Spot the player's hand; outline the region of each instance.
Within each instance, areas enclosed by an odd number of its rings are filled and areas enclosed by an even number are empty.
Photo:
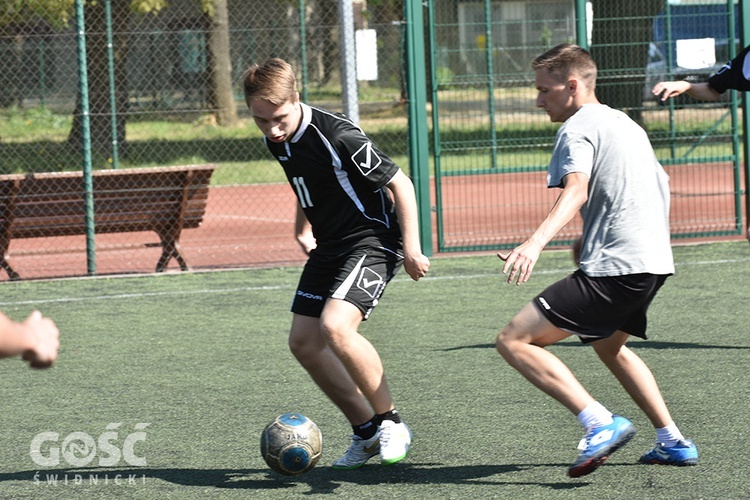
[[[22,356],[25,361],[29,362],[30,367],[39,369],[50,367],[57,358],[59,346],[59,330],[55,324],[51,319],[43,317],[39,311],[34,311],[23,323],[29,337],[31,348],[25,351]]]
[[[297,241],[305,255],[309,256],[312,251],[316,248],[317,244],[316,239],[311,234],[306,234],[297,236]]]
[[[510,284],[516,283],[518,285],[526,283],[531,276],[534,267],[543,247],[531,240],[527,241],[514,249],[509,253],[498,252],[497,256],[505,262],[503,269],[503,274],[509,274],[507,282]]]
[[[422,277],[426,276],[430,266],[430,262],[428,257],[420,253],[411,256],[409,255],[405,255],[404,262],[404,269],[414,281],[418,281]]]
[[[665,82],[658,82],[652,89],[652,93],[662,101],[665,101],[669,98],[678,96],[687,91],[690,87],[690,83],[685,81],[669,81]]]

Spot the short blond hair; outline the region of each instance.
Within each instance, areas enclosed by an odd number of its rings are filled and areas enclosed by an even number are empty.
[[[260,99],[265,100],[277,106],[282,106],[287,102],[295,100],[297,94],[295,74],[290,64],[279,58],[270,58],[261,65],[254,64],[243,74],[243,88],[246,102],[249,107],[254,100]]]
[[[540,55],[533,60],[531,66],[534,71],[544,70],[555,79],[562,83],[569,79],[573,75],[579,76],[590,90],[594,90],[597,76],[597,66],[591,54],[585,49],[579,46],[572,44],[560,44]]]

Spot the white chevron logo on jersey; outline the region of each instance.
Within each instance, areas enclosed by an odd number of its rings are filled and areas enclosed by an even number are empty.
[[[356,152],[352,156],[352,160],[364,176],[366,176],[374,170],[378,168],[382,161],[378,154],[373,149],[371,142],[367,142]]]

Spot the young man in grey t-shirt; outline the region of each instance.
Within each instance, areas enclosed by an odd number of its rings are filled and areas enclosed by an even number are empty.
[[[655,426],[657,445],[639,458],[642,464],[695,465],[699,459],[696,446],[682,435],[672,418],[649,367],[625,345],[631,335],[646,339],[647,308],[669,275],[674,273],[669,231],[669,178],[658,162],[645,132],[623,113],[600,103],[594,94],[597,66],[586,49],[563,43],[538,57],[532,62],[538,91],[537,106],[545,110],[553,122],[564,123],[558,132],[548,172],[548,187],[563,189],[549,213],[531,237],[509,253],[499,253],[509,283],[524,284],[529,278],[543,248],[579,211],[585,225],[576,259],[580,267],[576,272],[546,289],[523,308],[500,333],[496,343],[499,353],[528,380],[572,411],[586,431],[579,456],[567,471],[572,478],[589,474],[635,435],[635,428],[628,419],[611,413],[583,387],[563,362],[544,348],[574,334],[589,344]]]

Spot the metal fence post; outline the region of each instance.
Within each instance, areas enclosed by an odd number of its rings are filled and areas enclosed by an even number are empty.
[[[84,203],[86,230],[87,262],[87,271],[89,275],[94,275],[96,271],[94,228],[93,183],[92,174],[92,163],[88,82],[86,47],[86,35],[83,0],[75,0],[76,20],[79,84],[82,140],[83,176]]]
[[[743,146],[745,189],[745,223],[750,225],[750,193],[748,193],[748,186],[750,186],[750,150],[750,104],[746,95],[741,101],[742,111],[742,124]],[[740,37],[742,48],[750,44],[750,0],[739,0],[740,31],[741,29]],[[746,234],[750,239],[750,231]]]
[[[344,114],[355,123],[359,123],[358,91],[357,84],[353,8],[351,0],[339,0],[338,7],[340,29],[341,79]]]
[[[588,19],[587,4],[587,0],[575,0],[576,26],[576,32],[577,44],[588,51],[590,49],[588,35],[588,25],[592,20]]]
[[[428,132],[426,108],[427,104],[425,71],[426,67],[424,37],[423,1],[419,0],[405,0],[404,5],[405,11],[407,84],[408,100],[409,158],[410,171],[415,185],[419,213],[420,237],[423,253],[428,256],[432,255],[431,206],[430,200]]]
[[[114,169],[117,169],[119,165],[118,142],[117,117],[116,92],[114,64],[114,51],[113,42],[112,23],[111,0],[106,0],[105,5],[106,13],[107,35],[108,74],[110,93],[112,133],[112,164]]]
[[[298,13],[300,21],[299,31],[300,39],[301,80],[301,98],[303,102],[308,102],[308,98],[309,94],[308,89],[307,49],[306,24],[306,4],[305,0],[299,0],[298,5]]]

